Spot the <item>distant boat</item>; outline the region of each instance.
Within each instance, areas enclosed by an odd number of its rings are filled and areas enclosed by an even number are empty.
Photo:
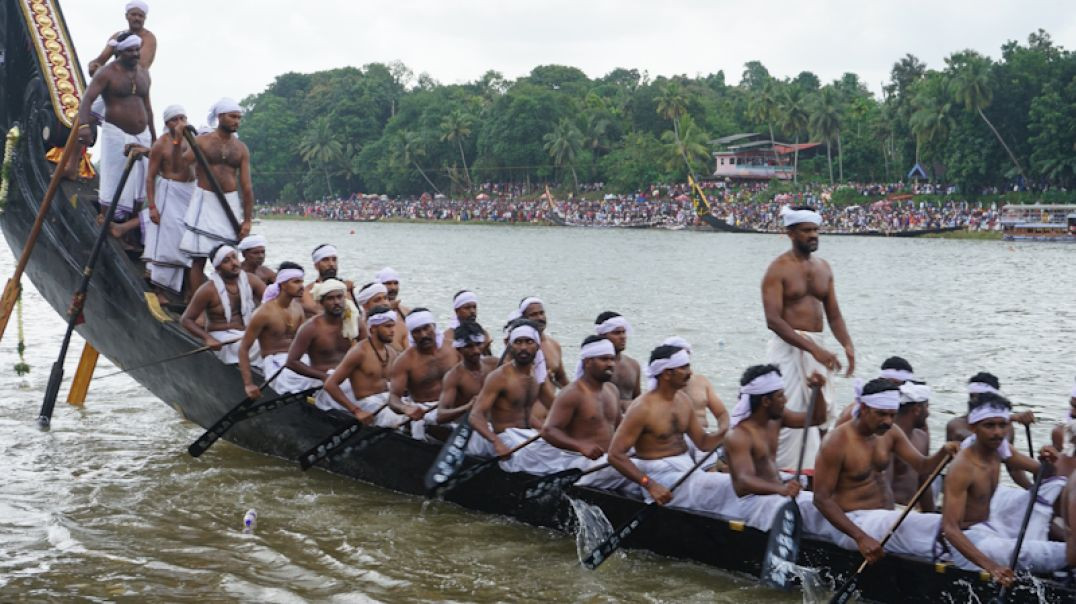
[[[1003,240],[1014,241],[1076,242],[1076,205],[1046,204],[1011,204],[1003,207],[1001,220]]]

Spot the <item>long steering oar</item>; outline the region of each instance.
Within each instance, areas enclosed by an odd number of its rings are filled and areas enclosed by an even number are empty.
[[[211,350],[211,346],[202,346],[173,356],[113,372],[97,377],[98,380],[130,372],[136,370],[177,360]],[[240,341],[241,337],[236,339],[220,342],[223,347]]]
[[[535,434],[512,448],[504,456],[495,456],[480,462],[450,477],[439,485],[427,493],[427,497],[434,498],[442,497],[447,493],[485,471],[497,463],[510,457],[519,450],[531,444],[540,438],[540,434]]]
[[[182,134],[190,146],[197,162],[204,172],[225,215],[235,232],[238,241],[241,226],[225,197],[223,190],[211,169],[201,149],[194,138],[198,131],[192,126],[188,125]]]
[[[1029,493],[1029,499],[1011,558],[1009,568],[1016,572],[1019,556],[1033,510],[1037,502],[1039,489],[1045,472],[1046,461],[1040,458],[1040,467],[1036,475],[1034,483]],[[1007,600],[1009,591],[1011,587],[1002,586],[998,593],[997,597],[993,600],[993,604],[1004,604]]]
[[[1,340],[21,290],[21,277],[27,265],[46,216],[60,184],[65,168],[78,145],[78,136],[79,122],[77,115],[73,120],[69,136],[49,183],[32,226],[28,234],[12,277],[7,282],[0,298],[0,338]]]
[[[91,252],[82,271],[82,278],[78,288],[74,294],[69,313],[66,330],[57,359],[53,364],[44,399],[37,421],[38,427],[42,430],[48,430],[64,371],[63,365],[74,329],[82,317],[82,313],[95,266],[105,242],[109,236],[109,230],[124,188],[132,170],[141,153],[130,149],[123,172]]]
[[[655,500],[638,512],[626,523],[616,530],[589,553],[582,563],[588,570],[594,570],[599,566],[627,540],[631,535],[657,508],[659,504]],[[669,491],[674,492],[679,486],[711,457],[718,449],[715,447],[698,461],[673,484]]]
[[[522,498],[526,500],[545,498],[555,493],[559,493],[575,483],[584,476],[604,469],[609,467],[610,463],[602,463],[585,470],[578,468],[571,468],[553,473],[534,480],[524,492]]]
[[[216,422],[197,440],[188,447],[189,454],[194,457],[199,457],[236,422],[239,415],[247,413],[257,404],[254,399],[248,396],[235,405]],[[270,384],[286,367],[282,366],[259,386],[259,390]],[[290,395],[285,395],[264,402],[272,402]]]
[[[916,505],[921,496],[953,458],[952,455],[947,454],[916,492],[904,510],[880,542],[880,547],[884,547],[903,521]],[[829,604],[844,604],[849,601],[854,594],[857,586],[859,577],[868,564],[867,560],[864,560],[851,577],[836,591],[831,599]]]
[[[795,497],[791,497],[778,511],[771,527],[760,574],[760,582],[765,585],[790,590],[794,575],[791,571],[797,559],[802,531],[802,520],[800,510]],[[797,469],[793,480],[799,481],[802,471],[810,425],[803,428],[803,437],[799,454]],[[806,424],[811,424],[820,391],[820,386],[814,385],[811,389],[811,394],[806,413]]]
[[[377,427],[370,430],[356,441],[342,450],[336,451],[341,447],[365,426],[362,422],[355,421],[344,426],[327,437],[299,457],[301,469],[305,471],[322,460],[338,454],[345,454],[356,455],[361,453],[387,437],[393,432],[416,420],[406,418],[394,426],[388,427]],[[388,406],[387,401],[372,412],[374,418]],[[424,412],[428,413],[436,409],[436,405]]]

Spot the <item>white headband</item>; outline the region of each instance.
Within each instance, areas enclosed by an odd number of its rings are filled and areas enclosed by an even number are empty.
[[[472,334],[469,338],[459,338],[453,340],[453,347],[458,349],[467,347],[470,343],[484,344],[486,340],[484,334]]]
[[[648,379],[648,389],[652,390],[657,387],[657,379],[660,374],[667,370],[682,367],[690,364],[690,355],[684,350],[680,350],[667,358],[656,359],[648,365],[646,372]]]
[[[534,358],[532,374],[539,384],[544,383],[548,375],[548,371],[543,351],[540,346],[540,335],[536,329],[528,325],[520,325],[511,330],[508,337],[510,344],[521,338],[529,338],[539,344],[537,352]]]
[[[171,105],[166,107],[163,113],[163,121],[166,123],[172,119],[179,116],[186,116],[186,110],[180,105]]]
[[[361,305],[364,305],[379,294],[387,294],[387,289],[382,283],[375,283],[360,290],[355,294],[357,302]]]
[[[242,108],[235,100],[225,97],[217,101],[211,108],[207,118],[207,122],[211,128],[216,128],[218,121],[218,116],[222,114],[237,112],[242,113]]]
[[[267,247],[267,241],[265,237],[261,235],[249,235],[241,240],[238,245],[238,249],[242,251],[259,247]]]
[[[917,380],[916,376],[910,371],[899,369],[884,369],[880,371],[879,377],[892,380],[907,382]]]
[[[394,269],[390,267],[386,267],[375,273],[375,279],[383,284],[389,282],[399,282],[400,278],[399,273]]]
[[[809,222],[817,225],[821,225],[822,219],[821,215],[817,212],[813,210],[794,210],[789,206],[783,206],[780,211],[781,216],[785,227],[793,226],[800,223]]]
[[[627,319],[622,316],[616,316],[608,319],[596,326],[595,331],[597,335],[604,335],[612,332],[620,328],[625,329],[626,333],[630,335],[632,331],[631,327]]]
[[[300,268],[287,268],[278,272],[276,278],[275,283],[281,283],[295,279],[303,279],[306,273]]]
[[[909,381],[900,386],[899,390],[900,394],[900,400],[901,404],[916,403],[922,403],[929,402],[932,395],[932,390],[928,385],[922,384],[916,384]]]
[[[125,13],[133,9],[137,9],[141,10],[144,14],[148,14],[148,4],[142,0],[132,0],[126,4],[125,9]]]
[[[989,384],[984,382],[973,381],[968,383],[967,390],[969,394],[977,394],[990,393],[1001,396],[1001,392]]]
[[[367,319],[367,323],[369,327],[373,327],[387,323],[396,321],[396,313],[392,310],[388,310],[383,312],[370,315]]]
[[[970,411],[968,415],[968,424],[973,425],[987,419],[993,418],[1009,420],[1011,415],[1011,411],[1002,407],[996,406],[989,404],[984,404]]]
[[[747,384],[741,387],[737,403],[730,414],[730,428],[734,427],[748,417],[751,413],[750,400],[751,395],[766,395],[784,388],[783,377],[776,371],[771,371],[755,378]]]
[[[583,362],[585,359],[605,356],[615,356],[615,349],[611,341],[604,339],[591,342],[582,346],[580,350],[580,355],[576,367],[575,378],[579,379],[584,375]]]
[[[539,304],[544,306],[542,300],[536,297],[528,297],[523,300],[520,304],[518,308],[519,316],[525,315],[527,307],[533,304]]]
[[[537,343],[540,343],[540,336],[537,330],[529,325],[520,325],[511,330],[509,337],[509,343],[513,343],[517,340],[523,338],[527,338],[531,339]]]
[[[231,254],[236,255],[237,253],[236,248],[229,246],[221,246],[216,253],[211,259],[212,264],[214,268],[218,268],[223,261]]]
[[[870,394],[860,395],[859,402],[864,405],[880,410],[889,411],[895,411],[899,409],[901,395],[899,390],[893,389]]]
[[[453,308],[458,309],[465,305],[472,303],[477,304],[478,300],[477,295],[470,291],[463,291],[453,299]]]
[[[315,301],[320,301],[327,295],[339,291],[346,292],[346,284],[336,279],[329,279],[317,284],[311,289],[311,295]]]
[[[133,48],[141,48],[142,44],[142,40],[140,36],[133,34],[128,36],[122,41],[118,41],[114,39],[110,40],[108,44],[115,49],[116,52],[127,50]]]
[[[316,263],[329,257],[338,257],[337,250],[334,246],[326,244],[319,247],[312,252],[312,261]]]
[[[686,350],[690,355],[693,351],[691,346],[687,340],[679,336],[675,336],[665,339],[662,343],[662,345],[672,346]]]

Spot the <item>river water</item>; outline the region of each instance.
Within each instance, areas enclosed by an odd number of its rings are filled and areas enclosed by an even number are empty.
[[[315,471],[299,473],[297,466],[221,443],[201,459],[191,459],[184,449],[202,432],[125,375],[95,380],[84,409],[58,403],[51,433],[37,432],[34,421],[65,325],[24,279],[27,359],[33,369],[26,377],[15,376],[17,326],[13,318],[0,345],[0,451],[5,469],[0,480],[0,600],[240,600],[266,602],[424,600],[482,602],[526,599],[596,602],[798,601],[799,595],[772,592],[708,567],[638,552],[619,555],[594,573],[580,568],[573,538],[443,504],[432,504]],[[635,327],[627,352],[640,359],[669,334],[685,336],[695,347],[693,369],[708,376],[727,403],[734,398],[739,375],[747,365],[764,361],[767,334],[760,305],[759,281],[768,261],[789,246],[786,237],[689,232],[592,230],[536,227],[368,224],[268,221],[255,229],[270,238],[269,261],[306,260],[317,243],[332,242],[340,249],[341,275],[361,283],[386,264],[400,270],[405,304],[429,306],[445,321],[453,292],[470,287],[480,296],[479,320],[494,332],[521,297],[535,294],[546,300],[550,333],[562,341],[570,369],[578,345],[602,310],[616,310],[629,318]],[[823,236],[819,253],[833,265],[839,299],[858,351],[857,376],[870,379],[886,356],[903,355],[935,389],[930,425],[936,443],[948,418],[963,412],[965,379],[981,369],[994,372],[1017,407],[1033,409],[1042,421],[1033,429],[1036,446],[1047,441],[1050,426],[1064,414],[1075,369],[1073,250],[1065,245]],[[249,507],[259,511],[255,532],[243,534],[242,517]],[[13,271],[13,254],[3,245],[0,277]],[[77,338],[67,362],[67,378],[73,375],[81,343]],[[851,399],[851,379],[837,381],[842,402]],[[115,369],[102,359],[98,376]]]

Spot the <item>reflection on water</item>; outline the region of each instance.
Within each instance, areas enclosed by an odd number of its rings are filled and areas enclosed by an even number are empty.
[[[63,321],[27,286],[25,316],[30,374],[19,378],[10,369],[17,359],[14,321],[0,344],[0,455],[6,468],[0,480],[0,601],[84,598],[176,600],[238,599],[271,602],[423,599],[462,601],[540,600],[702,602],[799,601],[800,594],[775,592],[704,566],[631,550],[593,573],[582,569],[571,537],[441,503],[430,504],[318,471],[299,473],[297,466],[220,443],[200,459],[191,459],[184,450],[202,432],[123,374],[93,383],[85,409],[59,404],[50,433],[39,433],[33,424],[63,331]],[[629,317],[635,329],[627,352],[639,359],[666,336],[678,334],[694,343],[693,369],[710,377],[720,395],[731,402],[744,367],[763,360],[767,335],[760,307],[759,280],[768,261],[788,245],[782,237],[699,233],[428,225],[266,222],[258,227],[269,239],[269,263],[306,259],[317,243],[334,242],[341,250],[341,276],[363,283],[385,264],[402,272],[402,297],[409,306],[425,305],[447,321],[453,292],[472,287],[480,297],[480,321],[494,332],[521,297],[535,294],[546,300],[551,333],[564,344],[567,367],[574,366],[576,348],[602,310],[615,310]],[[843,311],[856,344],[858,377],[871,378],[883,358],[900,353],[936,390],[930,423],[936,442],[947,419],[961,412],[964,380],[978,370],[993,370],[1018,406],[1033,408],[1043,421],[1034,427],[1036,443],[1047,442],[1050,425],[1065,413],[1075,354],[1071,249],[1056,245],[823,237],[820,253],[832,264]],[[257,529],[245,535],[241,519],[251,507],[258,511]],[[9,250],[0,254],[0,279],[10,275],[14,263]],[[74,375],[80,342],[67,358],[66,376]],[[840,379],[841,400],[850,400],[850,380]],[[100,375],[116,368],[102,359]]]

